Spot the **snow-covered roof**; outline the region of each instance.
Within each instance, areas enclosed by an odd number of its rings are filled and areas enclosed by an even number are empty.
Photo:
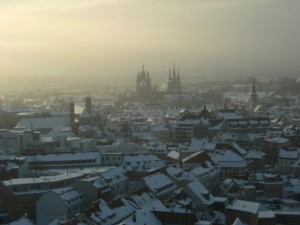
[[[27,184],[46,183],[60,181],[66,179],[79,178],[84,175],[81,173],[74,173],[68,172],[70,173],[65,173],[54,176],[49,176],[34,178],[22,178],[12,179],[4,181],[2,181],[5,186],[9,186]]]
[[[234,201],[227,206],[227,209],[239,211],[248,212],[253,214],[257,214],[260,206],[260,203],[248,201],[241,200],[235,199]]]
[[[189,183],[184,189],[187,195],[193,199],[193,201],[194,201],[199,204],[212,205],[215,201],[214,196],[210,194],[210,193],[204,186],[201,182],[197,181],[192,181],[194,182]]]
[[[191,141],[189,148],[188,146],[188,151],[197,151],[202,149],[211,150],[215,149],[215,144],[207,141],[206,139],[199,139],[193,138]]]
[[[165,175],[161,173],[157,173],[143,178],[145,182],[145,183],[149,188],[151,190],[160,194],[171,190],[175,188],[175,185],[171,179]]]
[[[216,175],[219,171],[210,161],[206,161],[205,164],[208,167],[199,166],[193,169],[188,173],[191,174],[197,177],[198,179],[202,177],[207,177],[211,176],[209,177]]]
[[[247,225],[249,224],[245,223],[238,218],[240,217],[237,217],[232,225]]]
[[[212,155],[212,157],[213,161],[220,165],[222,167],[246,167],[247,165],[247,163],[245,159],[236,153],[230,150],[226,150],[219,153]]]
[[[234,111],[230,110],[218,110],[218,116],[223,118],[226,119],[240,119],[243,117],[240,114]]]
[[[62,199],[67,206],[73,205],[83,201],[83,195],[80,193],[75,189],[71,187],[66,187],[68,188],[55,189],[51,190],[55,193]]]
[[[273,211],[272,210],[268,210],[266,211],[259,211],[258,217],[261,219],[264,218],[275,218],[275,215]]]
[[[267,142],[274,144],[285,144],[290,141],[288,140],[290,139],[279,137],[276,137],[272,138],[266,139]]]
[[[166,169],[166,172],[174,178],[174,179],[179,181],[182,180],[186,179],[186,173],[183,169],[179,168],[169,167]]]
[[[68,125],[69,123],[69,117],[67,116],[61,116],[59,117],[55,117],[37,118],[25,118],[20,120],[16,127],[18,128],[20,127],[28,129],[34,128],[32,129],[51,129],[57,126],[62,125]]]
[[[135,204],[138,204],[136,205],[140,208],[144,208],[143,207],[148,205],[155,201],[156,199],[152,194],[147,192],[143,192],[142,194],[132,194],[130,197]]]
[[[96,224],[111,225],[115,224],[125,218],[126,218],[134,213],[134,212],[133,208],[125,204],[113,208],[108,206],[108,204],[102,199],[100,199],[98,206],[99,206],[99,210],[95,212],[92,212],[89,216],[93,223]]]
[[[121,181],[126,180],[127,178],[125,175],[125,169],[124,171],[123,167],[116,167],[118,168],[113,168],[106,171],[101,174],[102,178],[103,177],[107,184],[112,185],[120,182]]]
[[[25,216],[19,219],[9,223],[9,225],[33,225],[33,222],[28,219],[27,216]]]
[[[149,155],[141,154],[136,156],[126,155],[123,158],[123,167],[127,170],[149,170],[154,169],[161,168],[165,166],[165,162],[152,155]]]
[[[299,154],[297,150],[295,151],[287,151],[281,148],[279,151],[279,158],[292,159],[293,159],[297,160],[299,156]]]
[[[96,162],[100,163],[100,156],[99,152],[80,152],[76,153],[72,153],[54,154],[41,155],[29,156],[27,159],[28,162],[38,162],[36,161],[43,162],[49,162],[60,161],[85,160],[96,160]]]
[[[149,225],[147,224],[156,225],[162,225],[160,221],[156,218],[154,214],[152,212],[150,207],[150,209],[147,207],[145,207],[141,209],[136,211],[135,215],[132,216],[128,218],[122,222],[117,225],[139,225],[144,224]]]
[[[178,160],[179,160],[180,156],[180,152],[176,151],[172,151],[168,153],[167,156],[173,159]]]
[[[247,151],[243,148],[239,146],[239,145],[234,142],[233,141],[232,146],[239,154],[243,156],[247,154]]]
[[[250,150],[245,157],[245,158],[250,159],[260,159],[264,157],[265,155],[266,154],[260,151]]]

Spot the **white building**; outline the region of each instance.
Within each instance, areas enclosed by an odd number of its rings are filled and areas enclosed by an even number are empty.
[[[278,171],[285,173],[287,173],[291,171],[291,167],[299,158],[299,153],[297,149],[293,150],[288,150],[288,151],[281,148],[280,148],[279,152],[278,161]]]
[[[156,197],[160,199],[165,199],[169,198],[176,189],[176,185],[174,183],[170,178],[165,175],[161,173],[157,173],[143,178],[144,181],[146,185],[152,194]]]
[[[128,171],[146,171],[165,167],[165,162],[152,155],[139,155],[135,156],[129,155],[127,155],[123,157],[123,168]]]
[[[125,174],[125,172],[123,168],[121,167],[117,167],[119,168],[113,168],[102,173],[101,176],[109,187],[111,188],[111,196],[112,198],[125,194],[128,182],[128,178]]]
[[[24,164],[20,167],[23,175],[37,175],[46,174],[52,171],[62,170],[66,171],[72,169],[82,169],[87,168],[100,167],[100,152],[82,152],[80,153],[74,153],[54,154],[40,155],[30,156],[26,159]]]
[[[42,195],[39,199],[36,204],[36,219],[37,225],[48,225],[51,220],[56,219],[65,220],[69,220],[76,216],[75,215],[80,213],[83,209],[83,195],[73,188],[69,187],[70,188],[55,189],[48,192]]]
[[[32,142],[34,138],[34,133],[29,130],[24,129],[19,128],[21,129],[1,130],[0,131],[0,149],[6,151],[10,153],[20,153],[23,149],[27,148],[27,144],[28,142]]]
[[[212,157],[212,160],[218,165],[221,170],[221,179],[243,176],[245,172],[248,165],[248,162],[242,157],[238,154],[234,152],[231,150],[226,150],[215,153]]]
[[[54,127],[62,125],[69,125],[69,116],[59,116],[55,117],[51,117],[35,118],[29,118],[21,119],[19,123],[18,123],[16,127],[18,128],[22,128],[31,129],[37,130],[45,132],[52,130]]]

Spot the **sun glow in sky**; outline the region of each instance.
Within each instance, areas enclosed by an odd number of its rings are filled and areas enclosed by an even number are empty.
[[[134,78],[143,63],[150,71],[152,77],[167,76],[169,66],[174,62],[180,66],[182,73],[192,75],[208,73],[217,74],[265,74],[269,75],[300,74],[300,25],[300,0],[193,0],[188,1],[180,0],[0,0],[0,76],[32,75],[75,76],[96,76],[103,80],[108,80],[113,77],[126,78]]]

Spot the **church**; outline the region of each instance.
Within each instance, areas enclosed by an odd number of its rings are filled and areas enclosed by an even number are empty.
[[[154,96],[158,97],[162,97],[166,95],[180,95],[181,93],[181,82],[179,73],[179,69],[177,69],[177,74],[175,69],[175,65],[173,65],[173,70],[172,72],[170,68],[169,70],[169,74],[168,78],[164,84],[165,88],[162,90],[156,90],[152,88],[151,83],[151,78],[149,74],[149,70],[146,71],[143,64],[143,66],[141,72],[139,70],[138,72],[136,80],[136,94],[138,99],[143,100],[148,100]]]
[[[142,70],[140,73],[138,70],[138,74],[136,80],[136,93],[138,98],[141,99],[148,99],[151,95],[152,88],[151,87],[151,79],[149,73],[149,71],[146,72],[143,64]]]
[[[173,72],[171,75],[171,71],[169,68],[169,77],[167,81],[166,82],[167,86],[166,90],[166,94],[171,95],[176,95],[181,94],[181,82],[179,72],[179,68],[177,71],[177,75],[175,69],[175,65],[173,65]]]

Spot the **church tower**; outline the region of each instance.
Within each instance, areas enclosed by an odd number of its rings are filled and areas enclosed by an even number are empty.
[[[252,92],[250,98],[251,110],[252,116],[253,114],[255,109],[258,104],[258,96],[256,92],[256,85],[255,80],[253,77]]]
[[[179,67],[176,75],[175,65],[174,63],[173,68],[173,70],[172,74],[170,68],[169,71],[169,77],[167,81],[167,94],[173,94],[171,95],[181,94],[181,82],[179,72]]]
[[[139,70],[137,75],[136,82],[136,93],[138,98],[143,100],[148,99],[151,95],[151,80],[150,75],[148,70],[146,73],[144,66],[144,64],[140,73]]]

